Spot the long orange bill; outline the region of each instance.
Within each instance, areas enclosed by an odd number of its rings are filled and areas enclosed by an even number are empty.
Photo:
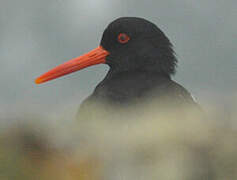
[[[104,63],[106,62],[106,56],[110,55],[109,54],[109,52],[105,50],[104,50],[102,46],[100,46],[86,54],[68,61],[62,64],[43,74],[35,80],[36,85],[37,84],[40,84],[46,82],[60,77],[71,73],[82,69],[93,65]]]

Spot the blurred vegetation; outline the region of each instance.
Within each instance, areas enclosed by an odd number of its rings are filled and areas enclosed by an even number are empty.
[[[237,143],[236,104],[233,103],[232,108],[227,112],[221,110],[217,111],[213,107],[208,109],[205,115],[196,112],[191,109],[186,109],[188,113],[184,114],[177,111],[176,112],[162,111],[157,112],[156,105],[153,104],[146,109],[139,107],[134,111],[116,109],[116,112],[110,108],[96,105],[87,112],[81,113],[79,119],[67,124],[52,125],[50,117],[45,122],[45,118],[33,116],[19,117],[19,121],[7,126],[2,125],[0,135],[0,180],[44,180],[48,179],[71,180],[107,180],[134,179],[143,180],[148,179],[155,180],[159,179],[166,180],[225,180],[223,179],[233,180],[237,179]]]

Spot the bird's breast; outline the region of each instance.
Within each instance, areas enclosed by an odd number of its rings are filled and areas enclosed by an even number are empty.
[[[155,89],[159,89],[160,88],[166,84],[165,82],[170,80],[169,79],[161,77],[150,76],[147,74],[139,73],[141,74],[136,74],[119,76],[117,79],[116,77],[106,80],[102,81],[97,87],[95,90],[94,94],[95,96],[110,102],[117,103],[115,102],[122,103],[129,103],[141,101],[141,99],[143,99],[150,96]]]

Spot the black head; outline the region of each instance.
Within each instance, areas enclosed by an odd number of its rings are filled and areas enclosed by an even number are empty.
[[[171,75],[175,73],[176,62],[177,62],[172,46],[169,40],[161,30],[154,24],[146,20],[141,18],[131,17],[124,17],[116,20],[109,24],[105,30],[101,42],[101,46],[111,54],[106,57],[106,63],[110,66],[112,71],[120,72],[125,71],[151,71],[161,73],[167,75]]]
[[[174,74],[177,60],[176,59],[170,42],[163,32],[154,24],[142,18],[128,17],[123,17],[114,21],[105,29],[100,46],[97,48],[82,56],[78,57],[58,66],[38,77],[35,81],[38,84],[51,80],[96,64],[105,63],[111,67],[110,72],[116,73],[123,72],[138,72],[142,71],[149,72],[153,72],[168,76]]]

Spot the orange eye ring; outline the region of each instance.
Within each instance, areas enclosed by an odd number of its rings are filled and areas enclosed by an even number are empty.
[[[123,44],[127,43],[130,39],[130,38],[127,34],[123,33],[120,33],[118,37],[118,41],[122,44]]]

